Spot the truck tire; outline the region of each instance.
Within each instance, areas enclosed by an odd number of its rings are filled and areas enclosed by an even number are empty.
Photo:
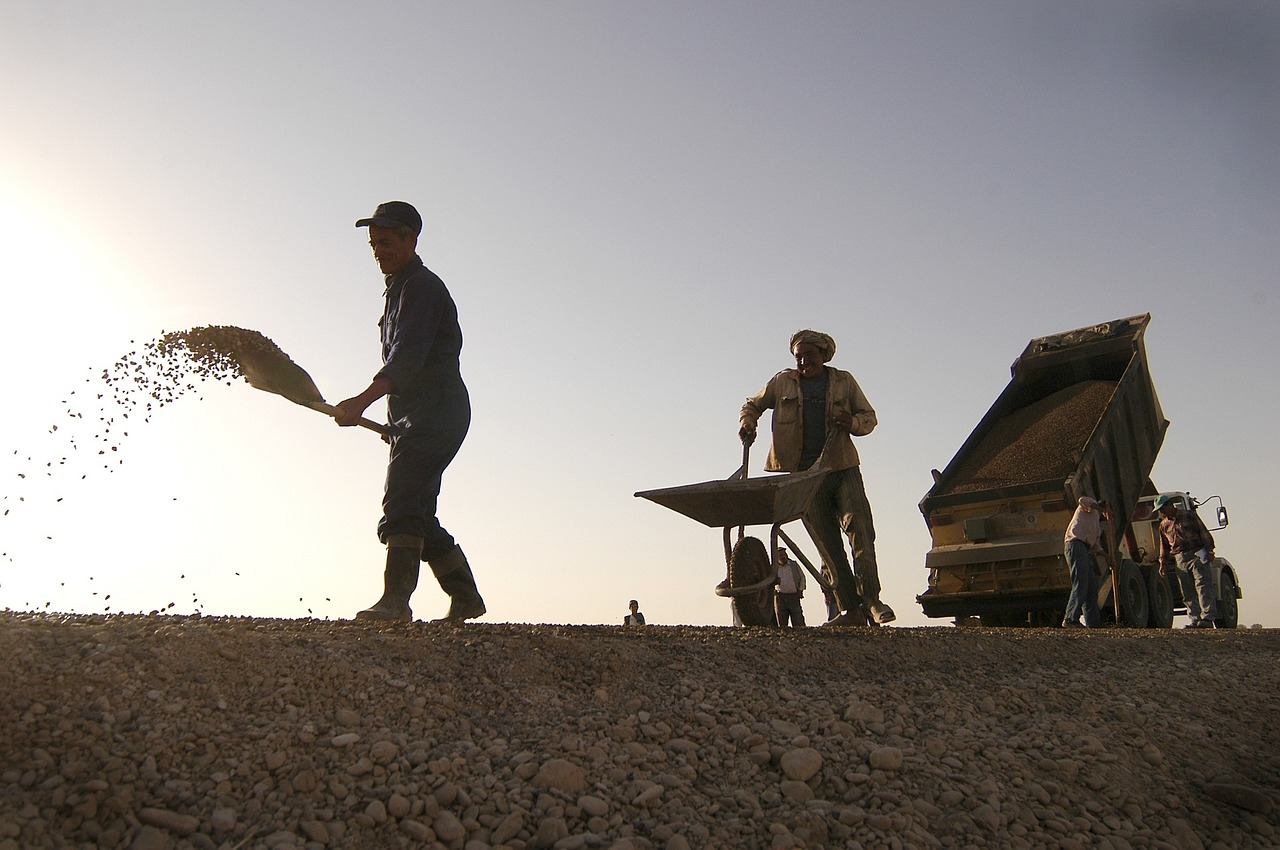
[[[1135,628],[1144,628],[1148,625],[1149,613],[1146,583],[1141,571],[1134,562],[1126,560],[1121,563],[1118,579],[1121,621],[1123,625]]]
[[[1223,569],[1220,580],[1220,596],[1217,602],[1217,612],[1218,616],[1215,623],[1219,629],[1235,629],[1238,625],[1238,601],[1236,597],[1236,584],[1233,573]]]
[[[753,585],[765,578],[770,568],[770,560],[764,543],[755,537],[745,537],[735,544],[731,554],[729,566],[729,584],[732,589]],[[739,618],[745,626],[766,626],[774,624],[773,600],[772,587],[758,592],[735,596],[734,600],[736,604]]]
[[[1148,625],[1152,628],[1167,629],[1172,628],[1174,617],[1174,609],[1173,592],[1167,579],[1161,576],[1157,565],[1142,568],[1147,576],[1149,611]]]

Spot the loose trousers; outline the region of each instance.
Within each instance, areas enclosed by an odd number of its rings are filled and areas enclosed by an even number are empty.
[[[1064,615],[1064,622],[1078,622],[1082,612],[1085,626],[1089,628],[1095,628],[1100,625],[1100,613],[1097,602],[1098,593],[1100,588],[1100,579],[1094,568],[1094,559],[1088,545],[1082,541],[1073,539],[1064,544],[1064,554],[1069,567],[1072,585]]]
[[[800,593],[776,593],[775,598],[775,610],[778,626],[784,628],[788,627],[788,620],[792,628],[805,628],[805,623]]]
[[[854,610],[864,603],[868,607],[879,600],[881,590],[875,551],[875,534],[871,511],[859,466],[829,472],[803,517],[803,521],[818,548],[823,561],[834,577],[838,598],[842,611]],[[856,577],[845,551],[845,541],[842,534],[847,536],[856,564]]]
[[[401,534],[423,537],[422,560],[432,560],[454,549],[455,539],[441,525],[436,515],[443,473],[458,452],[469,429],[470,411],[469,399],[464,388],[461,393],[435,399],[440,403],[427,413],[417,417],[403,417],[410,423],[401,433],[392,439],[383,499],[383,516],[378,525],[378,537],[385,543],[389,536]]]
[[[1191,621],[1206,621],[1213,622],[1217,617],[1215,595],[1210,565],[1198,557],[1195,552],[1181,552],[1176,555],[1176,572],[1182,594]]]

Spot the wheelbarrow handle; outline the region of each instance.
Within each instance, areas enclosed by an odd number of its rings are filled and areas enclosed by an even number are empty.
[[[384,436],[392,436],[392,429],[388,426],[362,417],[357,421],[357,425],[376,432]],[[334,416],[338,413],[338,408],[323,402],[310,402],[306,406],[330,416]]]

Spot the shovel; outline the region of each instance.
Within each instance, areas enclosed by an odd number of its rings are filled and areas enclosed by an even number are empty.
[[[326,403],[320,391],[308,373],[281,352],[239,351],[239,364],[248,383],[255,388],[279,395],[295,403],[333,417],[339,409]],[[361,417],[356,424],[387,437],[392,435],[391,427]]]

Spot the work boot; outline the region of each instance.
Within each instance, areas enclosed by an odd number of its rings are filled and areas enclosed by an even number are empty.
[[[371,608],[357,612],[356,619],[407,621],[411,622],[413,618],[409,600],[417,585],[419,574],[421,551],[421,538],[411,537],[397,540],[400,536],[396,536],[388,541],[386,565],[384,573],[384,594]],[[400,545],[392,545],[393,540]]]
[[[871,616],[877,624],[882,625],[892,622],[896,619],[896,614],[888,605],[877,600],[869,605],[869,610]]]
[[[448,614],[436,621],[454,621],[458,622],[479,617],[486,613],[486,607],[477,589],[474,578],[466,558],[460,547],[455,546],[443,555],[427,560],[441,587],[451,598]]]

